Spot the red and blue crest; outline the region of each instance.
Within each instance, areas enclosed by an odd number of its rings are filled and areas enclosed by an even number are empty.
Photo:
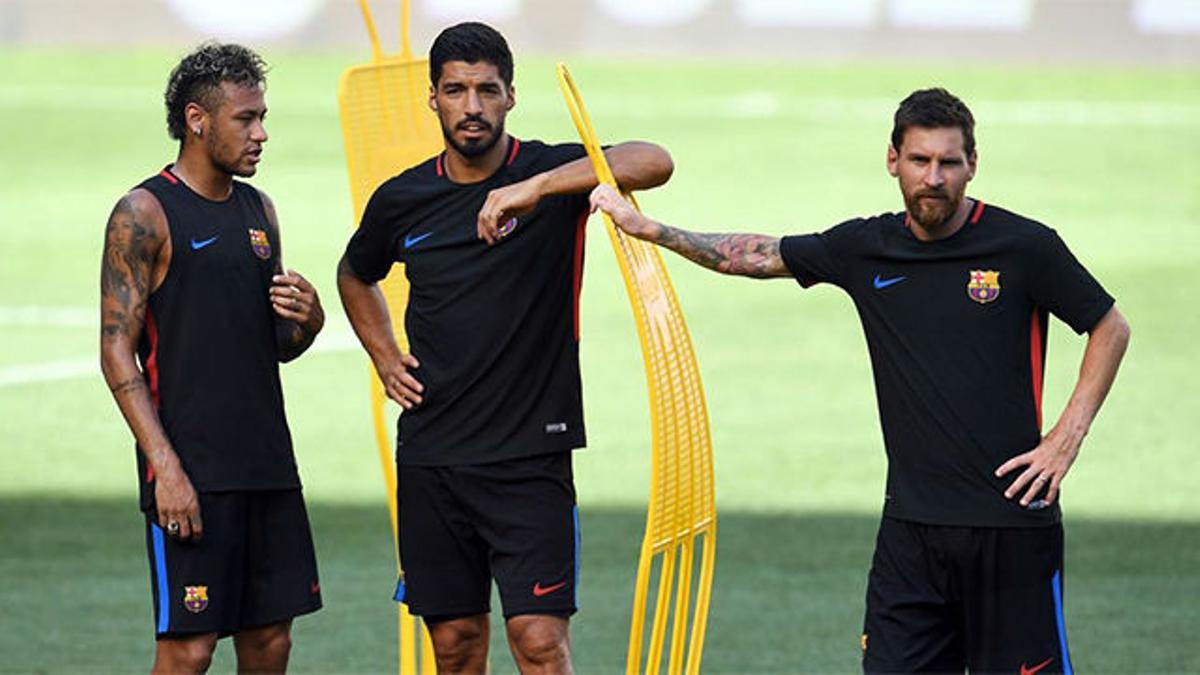
[[[498,235],[502,238],[507,236],[513,232],[516,229],[518,222],[517,218],[513,217],[498,227]]]
[[[207,586],[184,586],[185,593],[183,601],[184,606],[189,612],[196,613],[202,613],[208,607]]]
[[[970,270],[967,288],[967,293],[971,299],[982,304],[990,303],[999,297],[1001,289],[999,280],[1000,272],[992,270]]]
[[[250,243],[253,251],[257,257],[265,260],[271,258],[271,248],[269,240],[265,231],[251,228],[249,232]]]

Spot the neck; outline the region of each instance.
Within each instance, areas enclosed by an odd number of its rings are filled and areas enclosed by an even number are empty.
[[[966,221],[975,203],[972,199],[964,197],[956,210],[948,219],[937,225],[930,227],[923,226],[909,214],[908,218],[913,235],[920,241],[929,242],[946,238],[952,235],[962,228]]]
[[[484,154],[474,157],[467,157],[458,152],[453,146],[447,143],[445,148],[446,166],[447,175],[453,182],[462,183],[469,183],[481,181],[489,177],[497,171],[505,161],[510,143],[510,137],[506,134]]]
[[[208,199],[215,201],[222,201],[230,196],[232,189],[232,175],[215,167],[206,155],[191,151],[186,146],[181,151],[170,170],[193,191]]]

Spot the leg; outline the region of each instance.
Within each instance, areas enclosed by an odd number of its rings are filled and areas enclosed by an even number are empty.
[[[441,620],[431,617],[425,620],[432,640],[439,675],[463,673],[467,674],[484,673],[487,669],[487,655],[489,640],[488,614],[478,614],[472,616]]]
[[[155,660],[151,672],[155,674],[202,673],[207,671],[217,642],[217,633],[204,634],[173,638],[161,638],[156,643]]]
[[[234,635],[234,643],[237,656],[238,673],[282,673],[286,671],[291,647],[291,619],[275,624],[242,630]]]
[[[572,674],[568,625],[568,618],[546,615],[518,615],[508,619],[506,623],[508,642],[515,660],[522,674],[540,673],[551,674]]]

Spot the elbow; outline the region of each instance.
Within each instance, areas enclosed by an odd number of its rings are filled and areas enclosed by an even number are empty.
[[[646,162],[647,182],[646,188],[658,187],[666,183],[672,176],[675,168],[672,157],[666,149],[649,143],[651,150]]]

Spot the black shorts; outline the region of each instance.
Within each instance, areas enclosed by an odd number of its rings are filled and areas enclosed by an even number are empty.
[[[281,491],[205,493],[198,494],[204,533],[199,542],[181,542],[166,534],[151,513],[147,517],[146,528],[157,639],[211,633],[227,636],[245,629],[273,624],[320,609],[322,604],[314,549],[307,515],[300,490]]]
[[[398,466],[399,548],[404,576],[397,588],[396,599],[405,602],[413,614],[434,620],[489,613],[492,579],[497,583],[505,618],[525,614],[541,614],[567,617],[575,612],[580,539],[570,451],[478,465],[444,467]]]
[[[862,643],[864,673],[964,672],[1063,673],[1072,673],[1063,620],[1062,588],[1063,534],[1061,525],[1019,528],[989,528],[938,526],[882,518],[869,578]]]

